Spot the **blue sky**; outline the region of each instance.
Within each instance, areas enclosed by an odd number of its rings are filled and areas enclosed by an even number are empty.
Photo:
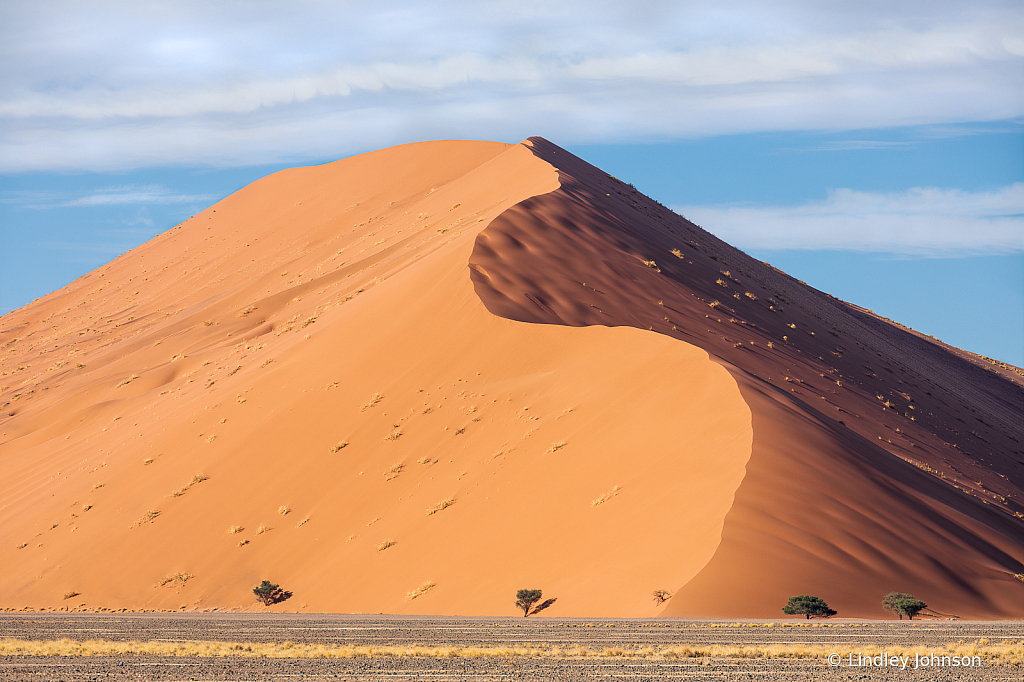
[[[817,287],[970,350],[1024,366],[1024,4],[1014,2],[809,2],[499,2],[224,2],[49,2],[0,4],[0,314],[68,283],[257,178],[283,167],[320,163],[395,144],[443,137],[513,141],[540,134],[616,175],[735,245]]]

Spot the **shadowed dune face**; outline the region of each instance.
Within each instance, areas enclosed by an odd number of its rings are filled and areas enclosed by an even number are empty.
[[[630,326],[650,330],[702,347],[733,372],[751,409],[754,431],[753,453],[714,560],[667,606],[667,616],[777,616],[788,595],[817,593],[846,616],[878,616],[880,597],[893,589],[918,594],[941,612],[982,617],[1013,616],[1019,607],[1022,585],[1012,577],[1022,569],[1021,420],[1023,402],[1019,370],[951,350],[814,290],[737,251],[621,183],[544,140],[532,138],[531,149],[560,170],[560,189],[525,201],[501,215],[479,235],[469,266],[477,293],[493,313],[512,319],[543,324]]]
[[[433,143],[386,150],[317,168],[294,169],[265,178],[84,279],[3,319],[4,376],[0,606],[117,608],[258,608],[250,588],[268,578],[293,594],[276,610],[513,615],[515,590],[538,587],[558,600],[551,615],[654,615],[651,590],[687,583],[713,557],[751,450],[750,412],[730,374],[697,347],[637,329],[525,324],[493,316],[475,295],[466,265],[477,235],[494,217],[529,196],[557,189],[557,174],[526,147],[479,143]]]

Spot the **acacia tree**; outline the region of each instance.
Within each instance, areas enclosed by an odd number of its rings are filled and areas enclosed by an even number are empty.
[[[270,583],[268,580],[263,580],[259,586],[253,588],[253,592],[256,596],[263,604],[268,606],[284,599],[285,597],[285,591],[281,589],[279,585]]]
[[[914,599],[913,595],[900,592],[889,592],[883,599],[882,605],[884,609],[896,613],[901,621],[904,614],[896,608],[896,602],[902,599]]]
[[[922,610],[927,608],[927,604],[921,600],[911,597],[898,599],[895,603],[895,611],[900,615],[906,615],[910,620]]]
[[[516,599],[515,606],[524,610],[524,617],[530,616],[530,610],[536,602],[540,601],[542,597],[542,590],[519,589],[516,595]]]
[[[818,597],[806,595],[790,597],[787,604],[782,608],[783,612],[788,615],[804,615],[809,620],[812,616],[819,617],[825,617],[836,615],[837,611],[829,608],[826,602]]]
[[[657,605],[661,605],[672,597],[672,594],[667,591],[662,589],[658,589],[653,592],[653,598]]]

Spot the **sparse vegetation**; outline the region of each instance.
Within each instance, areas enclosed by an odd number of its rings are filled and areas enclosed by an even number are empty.
[[[389,481],[399,476],[402,471],[405,465],[401,463],[395,463],[384,472],[385,481]]]
[[[70,591],[66,593],[65,593],[63,597],[64,600],[70,599],[76,596],[80,596],[78,595],[82,594],[76,591]]]
[[[970,657],[977,656],[988,666],[1020,666],[1024,655],[1024,645],[1014,640],[982,644],[982,640],[939,646],[896,646],[814,644],[730,645],[677,645],[633,648],[535,645],[531,646],[463,646],[447,644],[440,646],[406,645],[338,645],[262,642],[202,641],[123,641],[95,640],[81,641],[65,638],[36,641],[12,639],[0,640],[0,656],[106,656],[115,658],[130,655],[185,657],[304,658],[366,658],[376,656],[395,657],[470,658],[519,656],[557,659],[667,660],[720,658],[737,660],[764,659],[822,659],[830,653],[838,653],[845,658],[850,652],[873,656],[884,652],[899,656],[929,655]]]
[[[455,503],[455,499],[450,497],[440,501],[434,505],[426,511],[427,515],[432,515],[447,508],[451,506]]]
[[[182,588],[195,575],[188,573],[179,573],[167,576],[157,583],[156,588],[164,587],[169,585],[173,587]]]
[[[658,589],[653,592],[653,598],[656,604],[660,605],[669,600],[673,595],[667,591],[662,589]]]
[[[281,515],[286,515],[291,512],[291,508],[286,505],[280,505],[277,511]]]
[[[435,587],[437,584],[429,580],[422,583],[420,586],[406,594],[406,598],[411,601],[425,594]]]
[[[432,460],[428,457],[422,457],[417,460],[417,463],[423,465],[430,464]]]
[[[265,524],[260,524],[257,529],[256,532],[257,535],[263,534],[271,530],[271,527]]]
[[[134,524],[136,527],[142,525],[146,523],[150,523],[156,519],[162,512],[155,510],[149,510]]]
[[[393,539],[385,539],[377,544],[376,547],[377,551],[380,552],[385,550],[395,545],[396,541]]]
[[[385,440],[394,441],[398,440],[403,434],[399,428],[395,427],[385,438]]]
[[[827,617],[836,615],[837,611],[829,608],[826,602],[818,597],[805,595],[790,597],[787,604],[781,610],[788,615],[804,615],[808,620],[812,617]]]
[[[228,532],[230,534],[237,534],[243,531],[245,529],[239,525],[233,525],[229,527]]]
[[[336,453],[348,446],[350,444],[346,441],[339,441],[337,444],[330,447],[330,452]]]
[[[553,442],[548,449],[545,454],[552,453],[556,452],[565,446],[567,442],[561,441]]]
[[[369,400],[361,406],[361,410],[364,411],[375,406],[383,400],[384,396],[379,393],[375,393]]]
[[[621,489],[621,486],[617,485],[611,489],[592,501],[592,506],[597,506],[611,499],[616,496]]]

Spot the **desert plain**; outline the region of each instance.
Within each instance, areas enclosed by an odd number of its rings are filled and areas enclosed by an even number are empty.
[[[1024,649],[1024,625],[1020,622],[874,621],[843,619],[806,623],[801,621],[648,619],[473,618],[267,614],[74,615],[0,615],[0,680],[285,680],[521,680],[525,681],[617,679],[790,680],[1018,680]],[[913,669],[918,656],[968,656],[978,665],[949,667],[940,664]],[[907,658],[881,668],[864,663],[864,657]],[[50,642],[47,648],[16,645],[13,640]],[[841,656],[837,665],[829,665],[829,654]]]

